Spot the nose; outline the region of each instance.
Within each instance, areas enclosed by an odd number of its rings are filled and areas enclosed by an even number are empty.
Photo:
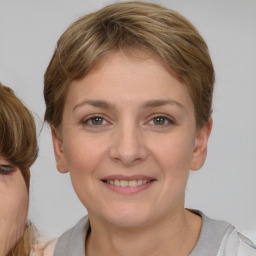
[[[126,166],[130,166],[143,161],[147,158],[148,154],[147,148],[144,141],[142,131],[141,133],[140,128],[135,125],[126,123],[117,127],[113,135],[113,139],[109,153],[111,159],[122,164]]]

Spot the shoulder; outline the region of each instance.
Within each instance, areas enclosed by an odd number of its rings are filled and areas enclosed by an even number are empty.
[[[85,237],[89,229],[89,225],[88,216],[86,216],[81,219],[80,220],[76,225],[68,230],[58,238],[57,243],[58,244],[61,242],[71,242],[71,240],[75,240],[79,238],[80,237]]]
[[[51,240],[41,239],[36,242],[31,251],[30,256],[53,256],[54,252],[54,250],[56,243],[57,240],[55,239]]]
[[[245,253],[247,253],[246,255],[253,255],[255,256],[256,254],[256,245],[251,242],[253,241],[251,241],[246,237],[239,233],[238,232],[239,240],[239,251],[237,251],[241,254],[238,254],[238,255],[242,254],[240,255],[245,255]]]
[[[61,256],[78,255],[76,256],[84,255],[84,246],[85,242],[88,232],[90,232],[90,227],[89,223],[88,218],[89,217],[85,216],[72,228],[67,231],[62,235],[58,238],[55,248],[54,253],[55,256]]]
[[[208,255],[227,256],[256,256],[256,246],[247,238],[238,232],[233,225],[227,222],[223,221],[216,220],[206,217],[202,212],[193,210],[194,213],[202,217],[202,225],[200,235],[197,243],[195,247],[190,256]]]
[[[221,246],[219,252],[218,256],[227,255],[248,256],[255,256],[256,254],[256,246],[246,237],[240,233],[232,226],[230,226],[226,232],[224,237],[223,238]]]

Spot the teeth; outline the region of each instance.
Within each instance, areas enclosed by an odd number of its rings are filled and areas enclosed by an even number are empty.
[[[146,184],[150,182],[150,180],[129,180],[131,181],[123,180],[106,180],[107,183],[113,185],[123,187],[135,187],[141,185]]]
[[[143,183],[143,181],[142,180],[138,180],[137,184],[138,182],[138,185],[142,185]]]
[[[129,181],[129,187],[134,187],[138,185],[137,181],[133,180],[134,181]]]
[[[115,180],[114,183],[116,186],[120,186],[120,184],[119,180]]]
[[[121,180],[120,182],[120,186],[123,187],[127,187],[129,184],[129,182],[125,180]]]

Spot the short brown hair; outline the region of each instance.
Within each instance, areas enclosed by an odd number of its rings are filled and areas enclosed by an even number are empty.
[[[161,6],[149,3],[132,1],[133,2],[123,2],[110,5],[100,10],[82,17],[72,24],[63,34],[58,41],[57,46],[50,63],[45,74],[45,79],[44,94],[46,105],[45,120],[57,128],[61,126],[64,104],[68,89],[72,81],[82,79],[92,68],[100,58],[114,50],[127,49],[131,50],[135,48],[151,52],[159,57],[170,72],[186,85],[194,104],[197,127],[202,127],[207,123],[211,113],[212,99],[214,80],[214,70],[209,54],[207,45],[194,26],[182,16],[176,12]]]
[[[0,151],[0,155],[2,156],[11,163],[18,167],[21,171],[28,189],[29,185],[30,177],[30,171],[29,169],[36,159],[38,152],[37,138],[36,133],[36,129],[34,119],[31,113],[24,105],[15,95],[11,89],[5,86],[0,83]]]

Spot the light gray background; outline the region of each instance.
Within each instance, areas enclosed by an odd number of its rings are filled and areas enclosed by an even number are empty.
[[[214,127],[209,143],[209,149],[208,158],[203,169],[191,174],[186,193],[186,207],[202,209],[210,217],[227,220],[232,223],[241,231],[252,239],[256,241],[256,129],[256,84],[256,0],[164,0],[151,2],[159,3],[178,11],[190,20],[199,30],[208,44],[216,71],[216,86],[214,100]],[[59,0],[0,0],[0,81],[12,87],[18,95],[36,115],[36,120],[39,132],[43,125],[44,104],[43,97],[43,75],[55,47],[56,41],[69,24],[83,14],[92,11],[113,1]],[[58,236],[86,213],[73,191],[68,175],[61,175],[56,171],[49,128],[45,124],[39,136],[40,152],[39,157],[32,169],[32,175],[30,207],[30,218],[46,236]]]

